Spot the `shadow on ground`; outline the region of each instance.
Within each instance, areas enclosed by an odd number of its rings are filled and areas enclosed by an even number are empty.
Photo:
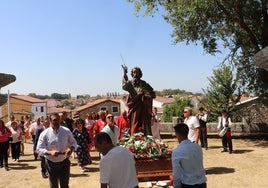
[[[240,149],[236,150],[235,151],[234,149],[233,154],[239,154],[248,153],[253,151],[255,150],[248,150],[244,149],[246,150]]]
[[[71,179],[72,178],[81,177],[89,177],[89,173],[88,175],[85,171],[84,173],[78,174],[70,174]]]
[[[210,167],[212,168],[208,168],[207,167],[206,172],[207,175],[212,174],[221,174],[234,173],[235,171],[235,169],[234,168],[220,167]]]
[[[209,146],[208,149],[217,149],[222,148],[222,146]]]
[[[13,163],[9,164],[10,169],[17,170],[24,170],[34,169],[38,168],[35,166],[30,166],[29,164],[25,163],[18,162],[17,164]]]

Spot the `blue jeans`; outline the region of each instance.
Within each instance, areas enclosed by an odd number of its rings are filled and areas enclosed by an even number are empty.
[[[63,188],[69,188],[69,184],[70,168],[70,162],[68,158],[67,158],[61,162],[53,162],[46,159],[45,162],[45,164],[47,171],[49,175],[50,188],[58,188],[58,184],[60,183],[60,187]]]

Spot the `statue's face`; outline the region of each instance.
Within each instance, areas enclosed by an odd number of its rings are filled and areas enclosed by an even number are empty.
[[[133,68],[131,72],[132,77],[138,79],[136,78],[140,78],[140,73],[138,69],[134,68]]]

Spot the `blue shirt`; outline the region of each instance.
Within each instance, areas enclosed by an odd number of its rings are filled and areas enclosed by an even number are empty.
[[[189,140],[183,140],[180,144],[172,153],[172,159],[173,181],[173,185],[175,188],[179,188],[181,187],[181,183],[189,185],[201,184],[206,182],[205,170],[203,166],[203,156],[201,147],[197,144],[193,143]]]
[[[64,160],[66,158],[65,155],[52,156],[50,155],[45,155],[46,150],[56,150],[60,152],[65,152],[65,150],[71,147],[77,148],[77,143],[73,136],[72,132],[67,128],[62,126],[60,126],[57,132],[51,127],[48,128],[43,131],[40,135],[37,145],[37,151],[38,149],[40,155],[43,156],[49,160],[53,162],[60,162]]]

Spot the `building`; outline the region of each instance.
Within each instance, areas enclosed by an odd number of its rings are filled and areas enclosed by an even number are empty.
[[[157,108],[157,110],[158,114],[162,115],[164,107],[167,105],[173,104],[175,100],[173,97],[164,97],[156,96],[155,100],[154,98],[153,101],[153,108]]]
[[[29,96],[23,95],[10,95],[9,100],[0,107],[0,118],[6,122],[8,121],[9,114],[13,114],[17,120],[20,120],[27,115],[31,117],[31,119],[35,119],[38,117],[45,118],[47,115],[47,105],[46,101]]]
[[[87,113],[95,112],[96,113],[100,111],[101,110],[106,111],[111,114],[115,116],[119,116],[121,111],[120,107],[121,105],[121,100],[119,99],[103,98],[105,99],[99,99],[92,101],[89,102],[85,105],[79,107],[74,110],[75,112],[75,114],[79,115],[79,117],[84,119],[85,118]]]

